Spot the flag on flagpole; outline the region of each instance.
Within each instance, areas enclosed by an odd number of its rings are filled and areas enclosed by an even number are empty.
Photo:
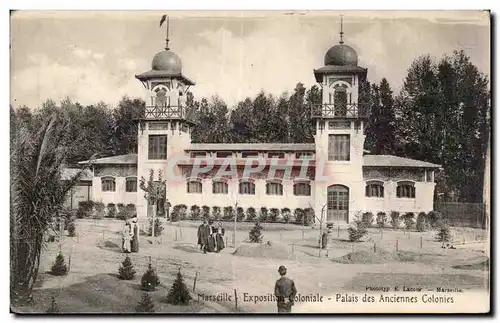
[[[160,25],[160,28],[165,21],[167,16],[168,15],[163,15],[160,21],[159,27]]]

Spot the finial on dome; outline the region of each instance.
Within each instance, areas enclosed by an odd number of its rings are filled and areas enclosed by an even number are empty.
[[[341,15],[341,20],[340,25],[341,23],[340,39],[339,44],[343,45],[342,44],[344,43],[343,38],[343,33],[344,35],[343,28],[343,15]]]
[[[165,50],[169,50],[169,16],[167,16],[167,22],[166,37],[166,45]]]

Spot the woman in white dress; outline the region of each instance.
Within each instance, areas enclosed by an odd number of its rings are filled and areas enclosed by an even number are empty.
[[[127,221],[126,220],[122,233],[122,248],[124,253],[129,253],[131,252],[131,248],[132,232],[130,223]]]

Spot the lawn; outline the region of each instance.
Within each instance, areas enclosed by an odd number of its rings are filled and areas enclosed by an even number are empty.
[[[453,228],[453,234],[457,249],[442,249],[442,244],[434,241],[435,232],[406,232],[389,229],[369,229],[369,234],[359,243],[349,243],[346,228],[334,228],[329,249],[321,251],[321,258],[317,246],[320,229],[282,224],[264,224],[264,237],[262,247],[245,242],[251,224],[238,224],[236,235],[236,249],[233,243],[233,223],[225,223],[228,247],[218,254],[202,254],[196,245],[197,222],[164,223],[165,229],[162,236],[156,238],[141,236],[139,253],[130,254],[138,275],[134,281],[121,281],[116,276],[120,264],[124,257],[119,248],[121,241],[119,233],[123,222],[114,219],[92,220],[76,220],[76,237],[64,237],[62,251],[68,263],[71,258],[69,275],[58,278],[47,273],[59,251],[58,242],[50,243],[42,256],[39,281],[36,286],[34,304],[13,309],[17,312],[43,312],[50,306],[51,298],[55,297],[62,311],[76,313],[133,313],[142,293],[139,289],[141,275],[145,272],[149,262],[156,268],[162,284],[159,290],[152,294],[157,312],[191,312],[202,313],[225,312],[255,312],[276,313],[276,303],[250,301],[248,295],[262,296],[273,292],[278,266],[285,265],[288,269],[288,276],[294,280],[301,295],[320,293],[326,295],[345,292],[360,292],[367,285],[391,283],[429,288],[444,284],[448,287],[459,286],[462,290],[488,293],[489,272],[480,264],[486,262],[485,243],[462,244],[464,240],[468,242],[479,239],[485,233],[477,229]],[[173,306],[165,302],[166,294],[179,268],[194,300],[189,306]],[[360,256],[350,261],[342,261],[349,253]],[[221,296],[215,300],[205,300],[202,295]],[[141,220],[141,226],[145,231],[147,224]],[[235,292],[238,297],[237,308],[234,299]],[[295,308],[300,312],[301,308],[299,303]]]

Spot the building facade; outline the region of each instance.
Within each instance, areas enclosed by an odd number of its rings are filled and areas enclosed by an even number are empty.
[[[156,212],[163,212],[165,207],[178,205],[220,207],[265,208],[313,209],[316,216],[338,224],[349,223],[358,212],[428,212],[432,210],[435,185],[434,176],[440,165],[388,155],[370,155],[364,150],[365,132],[368,115],[359,101],[359,85],[366,79],[367,69],[358,66],[358,56],[354,49],[344,44],[341,37],[340,43],[329,49],[325,55],[324,66],[313,71],[316,79],[322,90],[322,102],[310,107],[315,126],[314,144],[247,143],[235,144],[207,144],[191,142],[191,133],[196,124],[192,122],[186,107],[186,93],[195,83],[182,74],[182,61],[167,47],[153,57],[151,70],[135,76],[149,92],[142,116],[138,123],[138,145],[137,154],[108,157],[92,161],[93,174],[91,195],[95,202],[136,204],[138,217],[146,217],[155,211],[147,202],[138,183],[139,178],[148,179],[152,170],[155,181],[161,175],[165,183],[165,195],[157,207]]]

